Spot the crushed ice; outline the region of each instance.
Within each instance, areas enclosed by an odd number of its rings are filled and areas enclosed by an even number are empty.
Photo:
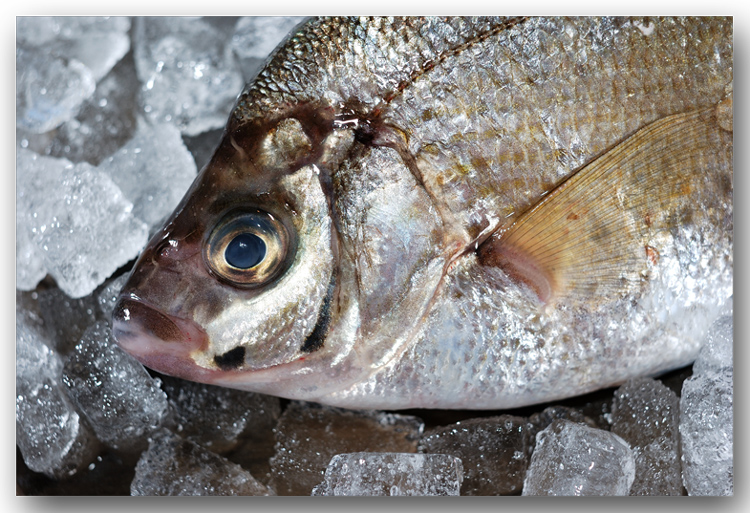
[[[149,233],[170,213],[212,151],[243,81],[254,77],[268,54],[302,18],[178,18],[18,17],[16,30],[17,178],[16,260],[16,442],[23,464],[19,466],[17,491],[32,494],[256,494],[480,495],[503,494],[656,494],[733,495],[732,316],[716,322],[690,377],[681,384],[681,398],[658,378],[626,382],[608,402],[573,407],[554,406],[525,417],[505,415],[450,420],[451,413],[429,424],[414,415],[345,411],[296,402],[284,405],[276,398],[235,392],[153,375],[112,344],[108,323],[117,293],[125,278],[121,270],[143,249]]]

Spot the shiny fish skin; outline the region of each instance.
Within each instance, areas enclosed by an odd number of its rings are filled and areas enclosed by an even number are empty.
[[[310,20],[278,48],[266,67],[239,98],[219,148],[163,230],[152,239],[125,286],[113,322],[119,343],[149,367],[188,379],[354,408],[506,408],[571,396],[685,365],[694,359],[706,329],[731,301],[733,283],[732,142],[732,20],[721,18],[324,18]],[[210,270],[204,247],[214,228],[238,208],[270,211],[292,236],[280,273],[257,285],[237,287]]]

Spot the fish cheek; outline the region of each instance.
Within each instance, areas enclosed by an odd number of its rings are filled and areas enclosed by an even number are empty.
[[[248,289],[219,282],[214,285],[223,288],[231,298],[215,318],[205,326],[211,344],[205,353],[196,355],[196,363],[206,368],[239,369],[246,371],[260,370],[290,362],[304,354],[303,346],[319,324],[320,313],[330,295],[329,290],[333,272],[333,258],[331,248],[331,227],[327,202],[314,169],[309,165],[283,178],[280,184],[287,192],[297,214],[289,219],[297,241],[291,260],[282,273],[269,281]],[[315,347],[321,346],[319,341],[311,344]],[[305,347],[309,352],[314,347]]]

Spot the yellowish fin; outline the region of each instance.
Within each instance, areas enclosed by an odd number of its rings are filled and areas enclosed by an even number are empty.
[[[587,165],[544,197],[539,203],[523,214],[506,230],[493,234],[478,250],[480,263],[502,267],[510,276],[532,288],[543,302],[548,303],[572,296],[595,299],[635,293],[647,278],[649,266],[658,265],[660,251],[651,241],[680,223],[685,211],[701,207],[700,197],[705,183],[715,179],[708,174],[722,147],[731,145],[730,122],[722,121],[727,111],[712,108],[669,116],[646,126]]]

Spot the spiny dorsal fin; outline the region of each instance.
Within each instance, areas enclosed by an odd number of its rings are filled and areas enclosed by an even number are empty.
[[[679,216],[690,204],[706,179],[707,164],[720,145],[727,144],[727,136],[718,125],[713,108],[670,116],[651,123],[586,166],[547,195],[534,207],[519,217],[507,230],[493,234],[477,251],[481,264],[501,267],[511,276],[529,285],[545,304],[566,296],[579,296],[594,299],[637,291],[647,274],[648,267],[658,261],[659,250],[649,244],[655,236],[676,226]]]

